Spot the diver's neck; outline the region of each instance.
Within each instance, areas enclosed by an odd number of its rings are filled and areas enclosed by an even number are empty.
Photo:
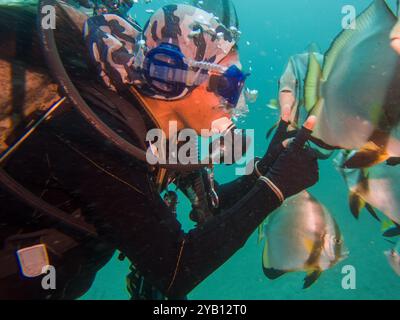
[[[169,114],[162,115],[158,115],[156,116],[157,126],[162,130],[165,135],[166,139],[170,140],[171,137],[176,137],[179,132],[180,131],[184,129],[184,125],[182,121],[176,116],[172,116],[170,112]]]
[[[183,122],[177,113],[173,109],[170,103],[166,103],[165,101],[161,101],[147,97],[145,99],[146,103],[145,105],[147,112],[150,116],[157,127],[161,129],[167,139],[174,136],[185,127]]]

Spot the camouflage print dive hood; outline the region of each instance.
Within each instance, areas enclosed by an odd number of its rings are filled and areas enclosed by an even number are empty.
[[[167,95],[151,90],[143,74],[143,66],[146,55],[152,50],[165,43],[177,46],[186,59],[197,62],[218,64],[228,55],[236,43],[235,32],[222,25],[217,18],[203,10],[189,5],[177,4],[179,5],[168,5],[155,12],[146,25],[143,31],[129,23],[117,15],[109,14],[93,17],[88,20],[85,27],[85,39],[90,55],[106,85],[114,90],[121,86],[134,85],[143,93],[158,99],[167,100],[176,100],[184,97],[199,84],[203,82],[208,71],[196,69],[193,73],[192,86],[187,86],[176,96]]]

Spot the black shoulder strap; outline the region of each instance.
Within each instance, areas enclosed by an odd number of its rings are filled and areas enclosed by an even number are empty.
[[[132,133],[136,136],[138,142],[143,150],[145,150],[146,146],[145,142],[147,129],[142,114],[137,109],[134,104],[129,102],[120,95],[109,90],[106,90],[98,84],[92,82],[90,83],[83,83],[81,82],[76,84],[82,96],[96,107],[99,107],[110,114],[121,122],[130,129]]]
[[[11,193],[25,203],[59,222],[66,226],[86,235],[93,237],[97,237],[97,233],[95,228],[91,225],[81,220],[75,218],[56,207],[48,203],[37,196],[25,188],[11,177],[7,173],[3,168],[0,168],[0,187]]]

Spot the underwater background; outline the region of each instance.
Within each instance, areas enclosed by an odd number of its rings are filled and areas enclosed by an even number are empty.
[[[258,245],[256,232],[234,256],[189,294],[188,299],[400,299],[400,279],[391,269],[383,252],[392,247],[383,237],[380,224],[365,211],[357,222],[350,212],[348,204],[348,192],[343,179],[334,168],[331,159],[320,162],[320,182],[309,191],[326,206],[338,223],[344,236],[346,245],[350,252],[349,258],[324,273],[310,289],[302,290],[304,273],[288,274],[274,281],[269,280],[264,276],[261,265],[263,244]],[[251,76],[247,82],[247,87],[260,91],[257,102],[249,105],[250,111],[248,115],[238,121],[238,127],[243,128],[255,129],[255,151],[257,156],[262,156],[267,148],[266,131],[278,120],[278,111],[267,107],[269,100],[277,98],[278,81],[291,55],[307,51],[309,44],[315,42],[322,52],[326,52],[332,41],[341,30],[343,16],[342,9],[344,5],[353,5],[359,14],[370,4],[372,0],[340,0],[330,1],[308,0],[233,0],[238,13],[242,35],[239,44],[239,49],[244,69],[251,70]],[[80,299],[128,299],[129,295],[126,289],[125,278],[129,271],[129,261],[119,261],[116,256],[99,272],[91,289]],[[153,0],[151,4],[135,4],[132,9],[132,13],[143,25],[149,16],[148,9],[157,9],[165,4],[186,2]],[[342,289],[342,268],[348,264],[356,269],[356,290],[346,290]],[[180,194],[178,212],[179,218],[186,231],[194,226],[189,219],[190,203]],[[236,179],[234,167],[221,166],[216,168],[216,176],[219,184]],[[394,0],[389,3],[394,7]]]

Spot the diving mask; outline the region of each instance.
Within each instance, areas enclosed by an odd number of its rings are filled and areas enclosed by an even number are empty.
[[[161,95],[170,99],[182,96],[185,91],[189,91],[208,80],[208,84],[207,89],[219,96],[232,108],[236,107],[243,89],[245,81],[249,74],[245,74],[235,65],[227,67],[217,64],[201,61],[197,61],[186,58],[178,46],[167,43],[162,43],[161,45],[151,50],[145,54],[141,69],[149,89],[156,95]]]

